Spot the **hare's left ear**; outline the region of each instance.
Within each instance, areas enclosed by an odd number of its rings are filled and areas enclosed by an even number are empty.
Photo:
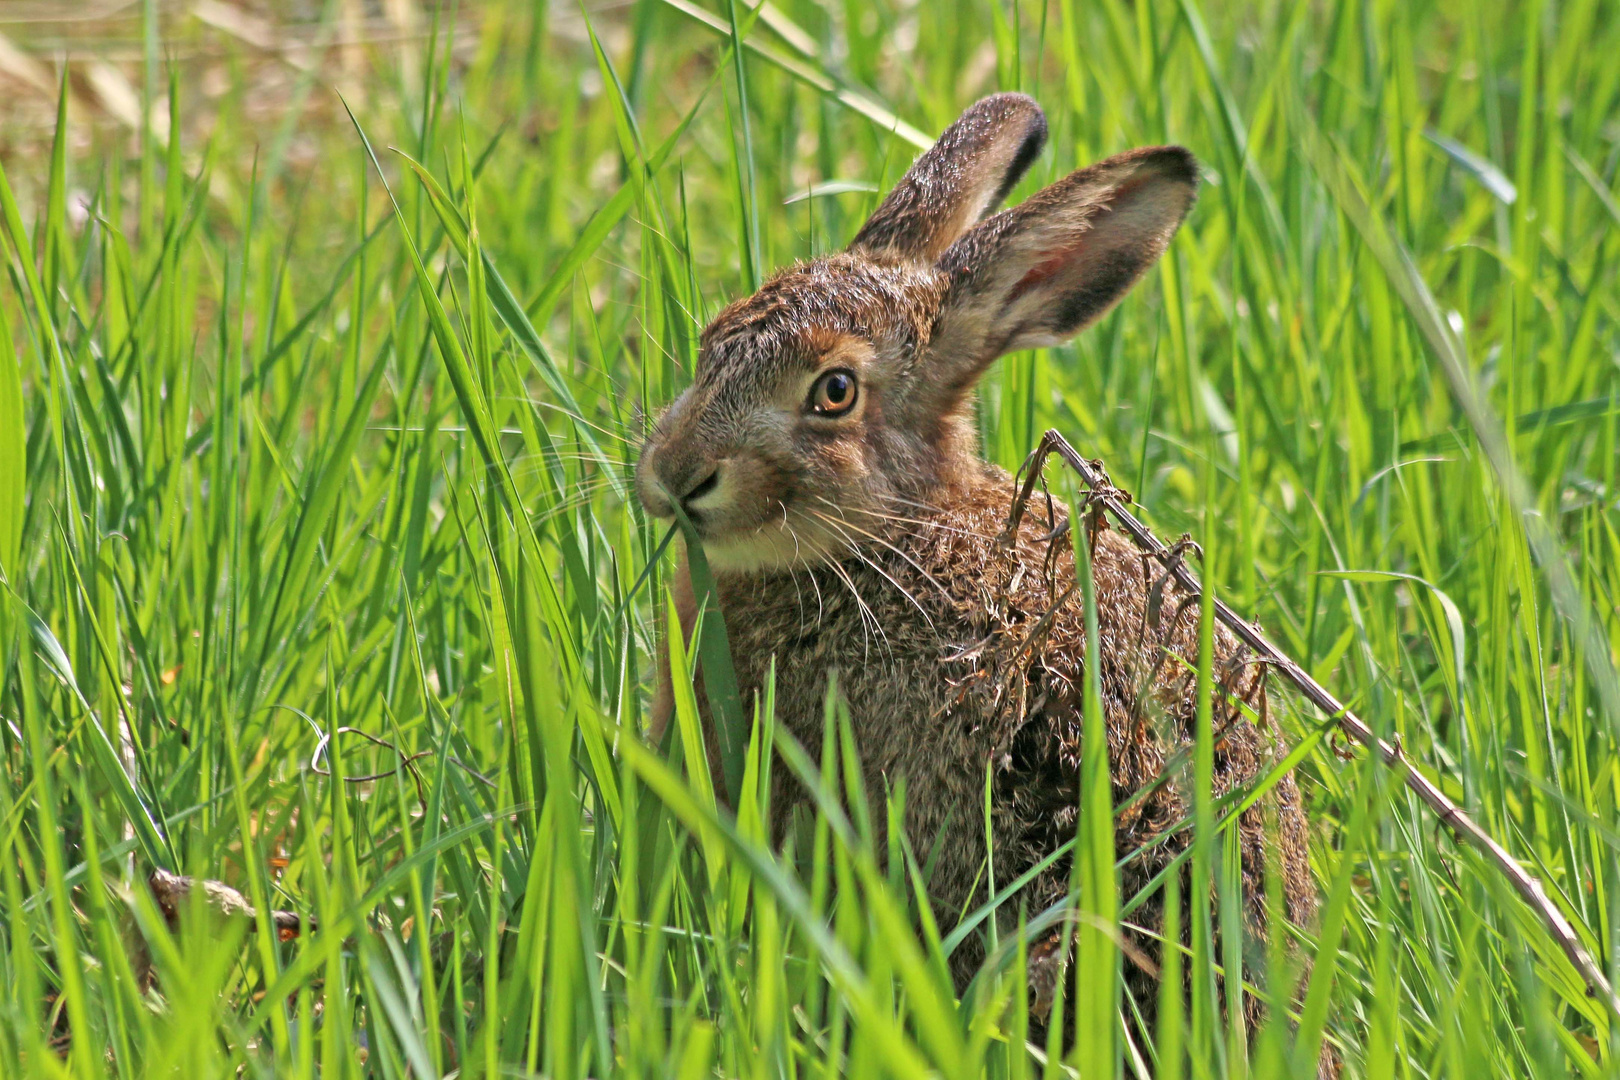
[[[930,346],[930,382],[945,394],[961,394],[1000,355],[1021,349],[1054,344],[1070,338],[1109,310],[1163,253],[1196,197],[1197,165],[1191,153],[1177,146],[1133,150],[1072,174],[967,232],[945,252],[936,265],[948,282]]]
[[[965,111],[916,162],[874,213],[851,243],[851,250],[869,255],[932,263],[960,236],[998,206],[1040,153],[1048,134],[1044,115],[1034,100],[1023,94],[1003,93],[984,98]]]

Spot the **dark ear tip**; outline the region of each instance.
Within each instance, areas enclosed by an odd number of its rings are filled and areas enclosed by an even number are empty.
[[[989,208],[999,205],[1016,185],[1043,150],[1047,139],[1048,127],[1044,112],[1033,98],[1017,92],[1003,92],[982,99],[966,110],[958,123],[968,127],[982,126],[1003,131],[1023,130],[1012,157],[1007,161],[1003,177],[989,202]]]
[[[1023,109],[1040,114],[1042,110],[1034,98],[1024,93],[1011,91],[1001,91],[982,98],[969,107],[969,111],[993,108],[999,110]]]
[[[1044,113],[1032,99],[1024,98],[1031,110],[1027,120],[1027,128],[1010,171],[1020,178],[1044,148],[1048,135],[1048,124]]]
[[[1144,148],[1136,152],[1163,175],[1170,179],[1184,183],[1195,189],[1199,184],[1199,166],[1195,155],[1187,148],[1177,145]]]
[[[1021,121],[1027,128],[1026,139],[1037,138],[1044,143],[1047,131],[1047,123],[1044,112],[1036,100],[1028,95],[1016,92],[1000,92],[981,99],[964,111],[961,119],[980,119],[993,122],[998,126]]]

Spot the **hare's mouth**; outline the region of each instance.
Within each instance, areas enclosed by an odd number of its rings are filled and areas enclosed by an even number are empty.
[[[751,527],[728,529],[719,522],[710,521],[707,528],[693,522],[707,560],[715,571],[730,574],[769,574],[801,570],[837,559],[841,545],[836,536],[813,524],[795,520],[797,515],[785,514]]]
[[[726,529],[712,519],[701,523],[695,514],[692,519],[695,532],[701,542],[705,557],[714,570],[729,573],[755,573],[770,570],[792,562],[791,542],[778,535],[779,530],[771,527],[740,529]]]

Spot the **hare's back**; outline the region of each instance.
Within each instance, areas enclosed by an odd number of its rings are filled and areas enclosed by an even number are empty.
[[[1098,621],[1098,664],[1115,805],[1132,804],[1117,822],[1116,845],[1122,858],[1177,828],[1190,809],[1186,779],[1196,733],[1200,603],[1121,531],[1088,519],[1079,530],[1060,529],[1064,511],[1036,494],[1022,516],[1015,540],[1004,536],[1014,492],[1012,478],[998,471],[939,517],[936,527],[913,532],[902,564],[943,584],[938,625],[954,627],[955,639],[942,648],[942,681],[954,688],[948,711],[980,732],[975,749],[996,764],[998,832],[1031,864],[1073,836],[1083,730],[1083,681],[1087,660],[1085,615],[1071,540],[1078,539],[1089,551]],[[1215,741],[1214,796],[1246,789],[1262,777],[1286,749],[1270,722],[1265,669],[1231,632],[1217,624],[1214,635],[1211,718]],[[1285,776],[1273,789],[1291,915],[1303,920],[1315,906],[1305,853],[1305,820],[1295,780]],[[1260,874],[1266,811],[1257,805],[1242,820],[1247,873]],[[1132,865],[1149,876],[1181,846],[1172,842]]]

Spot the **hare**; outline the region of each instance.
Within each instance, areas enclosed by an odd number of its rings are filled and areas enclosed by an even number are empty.
[[[974,104],[922,155],[844,251],[791,267],[722,312],[704,332],[692,385],[659,417],[637,466],[637,491],[649,514],[670,519],[677,501],[700,537],[715,580],[745,701],[762,688],[774,661],[777,720],[805,745],[819,745],[830,672],[852,715],[868,792],[881,793],[905,777],[905,831],[919,858],[939,852],[927,889],[943,929],[987,898],[984,790],[989,772],[995,880],[1004,886],[1076,834],[1083,663],[1099,663],[1116,807],[1138,799],[1115,823],[1124,896],[1132,896],[1188,845],[1190,767],[1181,765],[1194,734],[1198,607],[1120,534],[1103,527],[1063,532],[1034,510],[1008,530],[1013,478],[980,458],[973,416],[974,384],[1001,354],[1065,341],[1107,312],[1163,253],[1196,198],[1196,160],[1179,146],[1136,149],[1071,174],[1010,209],[991,214],[1044,148],[1045,115],[1030,97],[1001,93]],[[1288,776],[1238,822],[1246,935],[1265,939],[1267,839],[1275,836],[1289,920],[1307,922],[1316,908],[1299,791]],[[1223,627],[1216,635],[1215,795],[1252,784],[1279,754],[1275,737],[1245,717],[1264,713],[1264,675]],[[1158,895],[1130,918],[1125,980],[1152,1032],[1162,900]],[[1031,1009],[1043,1019],[1069,950],[1063,929],[1030,946]],[[999,912],[1007,929],[1063,898],[1070,875],[1066,858],[1041,874]],[[1071,536],[1091,544],[1101,654],[1088,658]],[[778,768],[771,804],[778,831],[805,794]],[[959,990],[984,960],[983,944],[971,939],[951,957]],[[696,616],[688,576],[677,572],[676,603],[687,634]],[[671,706],[666,650],[653,725],[660,734]]]

